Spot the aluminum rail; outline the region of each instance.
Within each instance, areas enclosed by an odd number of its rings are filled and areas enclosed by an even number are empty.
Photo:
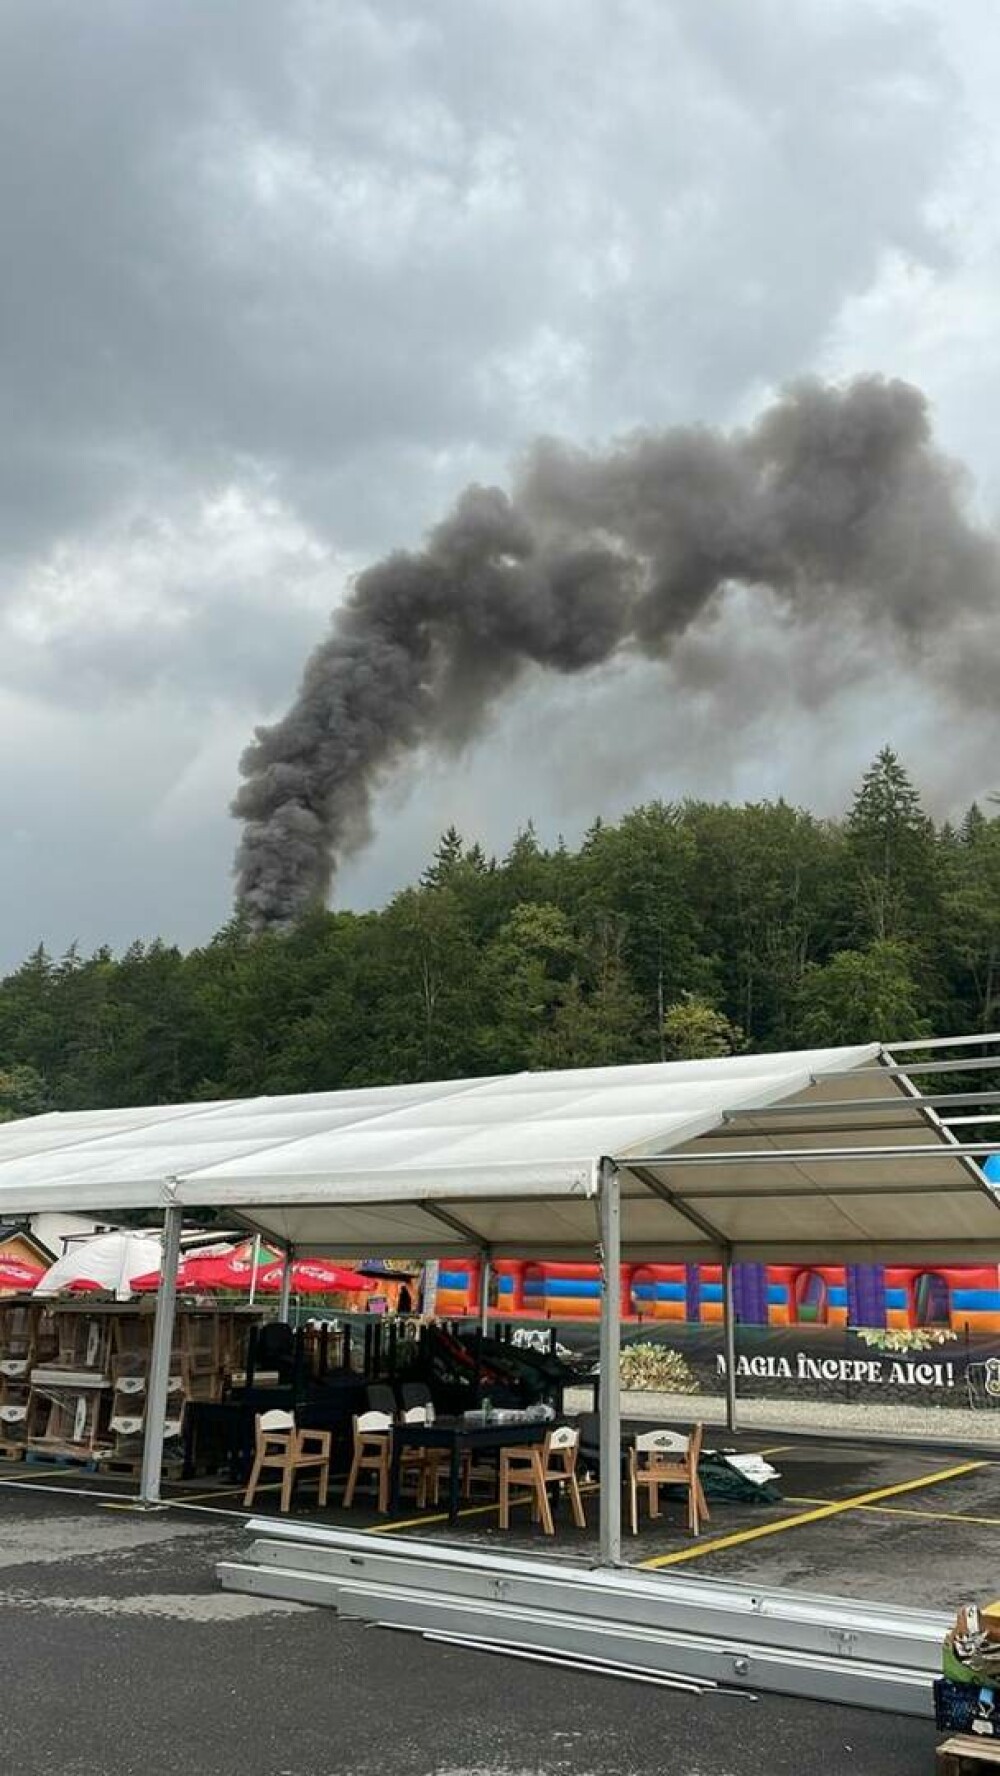
[[[785,1104],[733,1107],[722,1112],[723,1124],[748,1116],[783,1119],[809,1115],[821,1119],[830,1114],[839,1115],[912,1110],[1000,1102],[1000,1089],[986,1088],[980,1091],[971,1090],[954,1093],[934,1094],[919,1094],[914,1098],[901,1093],[881,1098],[859,1098],[828,1100],[814,1100]]]
[[[987,1056],[973,1056],[963,1059],[947,1059],[939,1061],[923,1061],[898,1067],[891,1065],[880,1064],[842,1069],[833,1069],[811,1076],[811,1083],[818,1084],[835,1079],[849,1079],[861,1076],[898,1077],[909,1078],[919,1073],[967,1072],[985,1068],[1000,1069],[1000,1052]]]
[[[661,1164],[691,1167],[759,1163],[770,1165],[800,1161],[842,1163],[861,1160],[931,1158],[940,1160],[994,1154],[997,1146],[996,1141],[965,1144],[940,1142],[933,1145],[890,1144],[872,1147],[838,1147],[740,1150],[703,1153],[676,1150],[657,1154],[636,1154],[616,1157],[615,1164],[624,1169]],[[710,1132],[700,1139],[712,1140]]]
[[[742,1687],[927,1715],[946,1619],[935,1614],[868,1606],[859,1602],[618,1568],[594,1570],[538,1559],[255,1519],[247,1527],[259,1536],[244,1561],[225,1561],[216,1570],[226,1589],[324,1604],[364,1619],[429,1631],[481,1635],[498,1642],[532,1646],[540,1653],[611,1659],[636,1670],[683,1675]]]

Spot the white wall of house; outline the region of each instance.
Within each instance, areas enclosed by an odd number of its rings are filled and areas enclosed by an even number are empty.
[[[69,1243],[108,1229],[110,1223],[97,1221],[91,1217],[44,1211],[31,1215],[27,1218],[33,1235],[50,1251],[57,1257],[63,1254]]]

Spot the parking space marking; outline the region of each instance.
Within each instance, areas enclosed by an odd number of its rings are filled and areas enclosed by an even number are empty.
[[[440,1512],[435,1514],[370,1526],[360,1533],[372,1535],[388,1534],[398,1530],[423,1527],[448,1521],[448,1512]],[[458,1517],[462,1518],[499,1512],[499,1502],[495,1500],[481,1505],[464,1507],[459,1510]],[[599,1491],[599,1484],[595,1482],[580,1484],[580,1495],[594,1494]],[[529,1496],[510,1500],[510,1508],[515,1509],[523,1505],[530,1505],[532,1501]]]
[[[986,1460],[967,1462],[886,1487],[832,1502],[782,1519],[713,1539],[697,1546],[654,1557],[638,1564],[644,1568],[656,1569],[683,1563],[814,1523],[866,1506],[876,1505],[883,1500],[947,1481],[990,1465]]]
[[[69,1475],[75,1475],[79,1476],[81,1471],[78,1465],[71,1465],[62,1469],[45,1467],[44,1473],[39,1473],[37,1468],[30,1479],[26,1471],[18,1475],[3,1476],[3,1483],[9,1486],[17,1486],[38,1489],[44,1486],[48,1480]]]
[[[1000,1517],[986,1517],[962,1513],[923,1511],[910,1507],[896,1507],[881,1505],[854,1506],[859,1512],[908,1518],[921,1521],[965,1523],[976,1526],[1000,1527]],[[789,1495],[786,1502],[802,1505],[821,1505],[823,1500],[801,1497],[793,1497]]]

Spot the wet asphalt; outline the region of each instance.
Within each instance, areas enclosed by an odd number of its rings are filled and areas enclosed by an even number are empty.
[[[427,1644],[415,1637],[339,1621],[332,1612],[225,1594],[215,1584],[214,1563],[244,1550],[242,1522],[179,1511],[139,1515],[90,1500],[0,1489],[0,1739],[3,1771],[29,1776],[177,1776],[568,1776],[817,1776],[917,1776],[933,1767],[933,1723],[777,1698],[696,1697]]]

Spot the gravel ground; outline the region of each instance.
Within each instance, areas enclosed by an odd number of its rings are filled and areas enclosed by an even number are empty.
[[[881,1403],[851,1404],[793,1399],[756,1399],[740,1397],[737,1418],[742,1429],[752,1428],[781,1433],[791,1432],[823,1434],[846,1432],[868,1436],[911,1437],[925,1444],[936,1442],[944,1446],[966,1443],[1000,1445],[1000,1412],[913,1407]],[[722,1397],[625,1391],[621,1395],[622,1418],[689,1423],[695,1419],[708,1425],[725,1424],[725,1403]],[[565,1396],[567,1413],[587,1411],[593,1402],[590,1390],[568,1390]]]

